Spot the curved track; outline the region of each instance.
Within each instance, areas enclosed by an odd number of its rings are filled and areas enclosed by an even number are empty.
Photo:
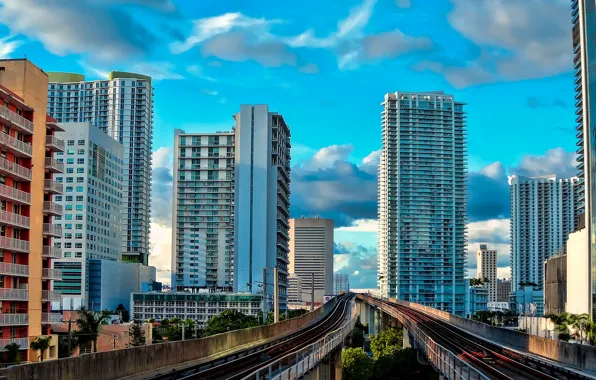
[[[249,349],[239,353],[235,353],[221,359],[150,378],[152,380],[226,379],[239,380],[277,360],[316,341],[337,328],[343,323],[349,310],[352,295],[339,296],[334,308],[325,316],[317,322],[309,325],[289,336],[262,346]]]

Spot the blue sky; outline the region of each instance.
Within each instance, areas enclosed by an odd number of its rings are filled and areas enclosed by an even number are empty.
[[[385,92],[443,90],[468,104],[469,154],[469,231],[472,250],[478,242],[488,242],[499,248],[501,275],[506,275],[508,263],[508,192],[506,176],[513,173],[574,175],[574,111],[569,0],[366,0],[281,2],[277,1],[103,0],[0,0],[0,57],[20,57],[24,55],[46,71],[84,72],[89,79],[100,78],[111,70],[133,71],[153,76],[155,89],[153,240],[152,263],[165,270],[169,265],[171,194],[171,150],[174,127],[191,132],[231,129],[232,117],[241,103],[268,103],[271,109],[282,113],[291,127],[293,151],[292,215],[319,215],[332,217],[340,228],[336,232],[336,269],[352,274],[352,287],[373,287],[376,282],[376,166],[380,144],[380,103]]]

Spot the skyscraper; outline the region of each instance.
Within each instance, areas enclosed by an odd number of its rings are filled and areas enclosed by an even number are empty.
[[[54,289],[61,292],[64,309],[89,306],[88,286],[89,278],[87,270],[90,259],[103,259],[117,261],[121,260],[121,225],[123,181],[123,146],[90,123],[70,122],[59,124],[65,130],[56,134],[66,145],[64,151],[57,154],[58,160],[65,164],[65,174],[56,176],[56,181],[64,186],[64,195],[56,195],[56,202],[61,205],[64,211],[63,216],[56,216],[56,225],[62,228],[63,234],[55,240],[54,246],[62,250],[64,258],[55,262],[54,266],[61,269],[65,275],[61,281],[55,282]]]
[[[314,301],[320,303],[324,302],[324,295],[333,295],[333,263],[334,223],[332,219],[316,218],[296,218],[290,219],[289,262],[289,272],[301,278],[302,282],[302,300],[310,302],[312,289],[312,277],[314,274]]]
[[[453,97],[442,92],[425,92],[419,93],[398,92],[385,94],[382,116],[382,150],[379,171],[379,203],[378,207],[379,223],[379,286],[381,295],[419,303],[460,315],[464,314],[464,271],[466,259],[466,177],[467,167],[466,138],[466,116],[463,103],[456,102]]]
[[[566,243],[569,233],[575,230],[575,213],[576,205],[579,200],[577,196],[578,178],[564,179],[557,178],[554,174],[549,176],[533,177],[514,176],[510,177],[510,196],[511,214],[510,223],[512,291],[523,288],[519,283],[534,283],[536,289],[542,289],[544,280],[544,261],[555,254],[566,252]]]
[[[497,250],[489,250],[486,244],[480,244],[477,253],[477,277],[482,280],[489,280],[485,285],[488,289],[488,302],[497,302]]]
[[[49,73],[48,98],[48,113],[59,122],[88,122],[101,129],[124,146],[123,180],[122,237],[121,251],[123,260],[143,263],[147,266],[149,250],[151,171],[153,124],[153,90],[150,77],[138,74],[114,71],[109,73],[107,80],[86,81],[84,75],[67,73]]]
[[[234,174],[235,136],[234,132],[226,132],[187,134],[180,130],[175,130],[174,164],[173,181],[174,196],[172,242],[172,286],[180,290],[194,288],[226,289],[231,290],[233,286],[234,238]]]

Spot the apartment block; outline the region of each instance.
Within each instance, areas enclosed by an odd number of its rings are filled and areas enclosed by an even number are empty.
[[[489,250],[486,244],[480,244],[477,253],[477,276],[479,279],[489,281],[485,284],[488,290],[488,302],[497,302],[497,250]]]
[[[61,123],[68,122],[85,122],[99,128],[122,145],[124,150],[123,160],[122,223],[122,233],[121,251],[123,260],[148,264],[150,219],[152,142],[153,134],[153,89],[150,77],[140,74],[112,71],[106,80],[87,81],[83,75],[68,73],[49,73],[48,96],[48,113]]]
[[[529,283],[533,284],[535,290],[542,290],[544,281],[544,262],[555,254],[566,254],[566,242],[570,233],[575,230],[575,210],[578,202],[577,189],[579,182],[577,178],[564,179],[558,178],[554,175],[536,177],[510,176],[510,193],[511,215],[510,221],[511,251],[512,290],[522,289]]]
[[[173,202],[172,257],[172,283],[177,290],[206,288],[225,290],[233,290],[234,241],[234,216],[235,132],[222,132],[199,134],[188,134],[180,130],[175,130],[173,187],[174,191]]]
[[[2,102],[0,109],[0,125],[2,129],[0,136],[0,249],[1,253],[0,272],[0,348],[12,342],[20,345],[22,359],[38,362],[38,352],[29,350],[30,343],[39,337],[50,335],[50,324],[62,319],[60,315],[51,313],[50,302],[61,299],[59,293],[53,291],[53,281],[61,279],[61,272],[52,268],[52,261],[62,254],[53,247],[52,240],[62,234],[61,228],[54,223],[54,217],[61,215],[62,210],[53,197],[62,191],[54,180],[54,174],[63,172],[63,165],[54,158],[54,154],[64,149],[64,142],[54,136],[60,128],[53,119],[46,115],[48,77],[46,73],[26,59],[9,60],[0,60],[0,95]],[[57,337],[53,336],[51,348],[45,353],[45,358],[57,358]]]
[[[511,281],[507,279],[498,279],[497,282],[497,302],[509,302],[510,295],[512,290],[511,283]]]
[[[55,180],[64,190],[64,195],[57,195],[55,200],[63,209],[63,215],[57,216],[55,224],[62,229],[63,234],[54,240],[54,247],[62,251],[64,258],[54,261],[54,267],[61,269],[65,275],[63,279],[55,282],[54,288],[62,294],[62,307],[67,309],[89,306],[89,290],[88,259],[101,259],[117,261],[121,260],[121,218],[122,214],[124,149],[122,145],[110,137],[101,130],[87,122],[68,122],[59,124],[64,131],[57,133],[58,138],[65,143],[64,152],[57,153],[57,160],[65,165],[64,174],[57,175]]]
[[[312,279],[314,275],[314,302],[319,303],[324,302],[324,295],[333,295],[333,275],[334,223],[332,219],[316,218],[297,218],[290,219],[289,240],[289,272],[302,279],[302,300],[310,302],[313,284]]]
[[[439,92],[397,92],[385,94],[381,119],[382,133],[382,148],[379,168],[378,193],[378,207],[379,229],[378,239],[379,265],[379,287],[381,295],[421,304],[460,315],[464,315],[464,273],[466,261],[466,205],[467,141],[465,104],[455,100],[453,96]]]
[[[334,274],[334,286],[333,295],[337,295],[348,292],[350,291],[349,276],[348,274],[341,274],[338,273]]]

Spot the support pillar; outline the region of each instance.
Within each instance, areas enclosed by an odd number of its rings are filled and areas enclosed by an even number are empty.
[[[408,330],[404,327],[403,330],[403,347],[404,349],[408,348],[412,348],[412,346],[410,342],[410,338]]]

